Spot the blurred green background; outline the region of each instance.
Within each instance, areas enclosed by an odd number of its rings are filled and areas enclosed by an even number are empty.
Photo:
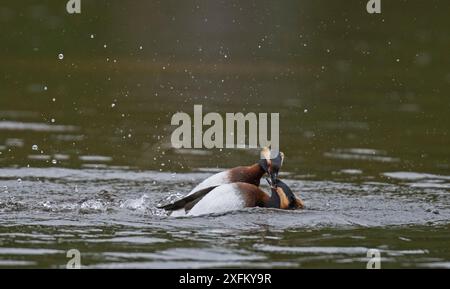
[[[242,150],[173,150],[170,144],[170,117],[179,110],[192,114],[194,104],[203,104],[203,112],[279,112],[281,149],[288,155],[284,170],[300,176],[321,178],[338,177],[343,170],[374,176],[387,171],[412,171],[448,174],[450,163],[449,111],[450,61],[450,1],[382,1],[382,14],[372,16],[365,11],[366,1],[132,1],[82,1],[81,15],[69,15],[65,9],[66,1],[29,1],[1,1],[0,6],[0,166],[86,167],[119,166],[167,171],[182,171],[206,167],[227,167],[255,162],[258,152]]]

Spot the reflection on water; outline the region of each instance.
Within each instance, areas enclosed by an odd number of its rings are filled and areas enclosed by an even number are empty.
[[[351,148],[349,149],[335,149],[331,152],[324,153],[324,156],[327,157],[346,160],[364,160],[368,161],[387,162],[398,162],[399,159],[386,156],[384,155],[387,153],[376,150],[370,149]]]
[[[54,125],[50,125],[43,123],[29,123],[9,121],[0,121],[0,130],[4,130],[21,131],[25,130],[41,132],[68,132],[72,131],[77,130],[77,128],[73,126]]]
[[[369,248],[378,248],[382,257],[382,268],[403,267],[407,268],[418,266],[444,268],[448,266],[448,249],[442,244],[438,249],[445,251],[422,249],[427,246],[423,234],[422,227],[399,229],[379,229],[367,230],[329,229],[325,231],[302,231],[272,232],[262,229],[256,229],[247,232],[242,230],[220,231],[213,231],[202,230],[194,232],[184,232],[166,231],[143,228],[130,231],[125,227],[121,226],[91,228],[87,227],[71,227],[57,232],[50,226],[40,226],[40,234],[31,233],[36,227],[21,227],[22,234],[0,233],[0,239],[6,246],[0,248],[1,267],[31,267],[35,266],[59,268],[64,268],[67,261],[65,255],[67,248],[80,248],[83,266],[89,268],[205,268],[224,267],[285,268],[319,267],[323,266],[341,268],[365,268],[368,261],[366,255]],[[443,240],[449,237],[447,233],[439,233],[433,230],[428,237]],[[11,239],[16,240],[11,248]],[[449,228],[441,227],[442,232]]]
[[[164,172],[111,169],[74,169],[0,168],[0,244],[0,264],[5,267],[24,266],[64,267],[66,250],[75,248],[81,251],[84,266],[106,268],[167,268],[252,267],[350,267],[365,268],[367,249],[378,248],[383,256],[383,267],[438,266],[450,257],[446,242],[450,212],[450,195],[441,187],[409,186],[413,183],[443,180],[448,183],[448,176],[398,172],[386,173],[386,176],[398,176],[393,182],[381,175],[376,181],[358,173],[359,181],[354,181],[355,174],[348,175],[348,182],[339,177],[339,181],[298,180],[293,174],[285,181],[306,203],[306,210],[292,211],[254,208],[234,212],[196,217],[169,218],[165,211],[156,208],[157,204],[169,202],[182,196],[193,186],[208,176],[209,172],[169,174]]]
[[[83,265],[91,267],[324,267],[365,267],[367,248],[379,248],[386,267],[449,267],[448,233],[450,216],[450,148],[448,101],[450,78],[448,1],[435,1],[424,10],[422,1],[387,1],[380,16],[366,15],[359,1],[306,1],[267,2],[235,1],[199,3],[191,1],[142,1],[127,4],[126,12],[121,1],[113,0],[104,5],[103,1],[87,1],[79,18],[68,17],[64,5],[56,1],[9,1],[0,5],[0,34],[2,71],[0,77],[0,267],[65,267],[65,251],[77,247],[82,253]],[[280,146],[287,156],[281,175],[306,202],[307,210],[292,212],[256,209],[196,218],[169,218],[155,205],[177,199],[210,174],[229,167],[256,162],[259,152],[248,150],[176,150],[170,146],[171,116],[178,111],[191,112],[195,104],[202,104],[205,112],[280,112]]]

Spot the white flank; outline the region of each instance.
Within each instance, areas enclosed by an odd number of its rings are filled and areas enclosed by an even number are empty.
[[[230,183],[229,176],[229,172],[228,170],[213,175],[204,180],[188,193],[185,197],[190,195],[200,190],[205,189],[210,187],[219,186]],[[186,216],[186,212],[185,209],[174,210],[170,215],[176,217]],[[207,195],[211,194],[212,191],[207,194]]]
[[[224,184],[214,189],[210,192],[204,197],[189,211],[188,215],[194,216],[213,213],[220,213],[244,208],[245,202],[242,197],[242,195],[237,185],[235,184]]]
[[[182,209],[181,209],[173,211],[172,212],[170,215],[170,216],[175,217],[179,217],[186,216],[186,212],[184,208]]]
[[[198,191],[209,187],[218,186],[225,184],[227,184],[230,182],[229,177],[229,170],[228,170],[213,175],[204,180],[193,189],[191,191],[187,196],[192,194]]]

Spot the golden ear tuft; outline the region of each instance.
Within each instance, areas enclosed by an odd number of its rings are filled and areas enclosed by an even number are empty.
[[[268,162],[271,158],[270,155],[270,149],[268,147],[264,147],[261,151],[260,156],[261,159],[266,159]]]
[[[280,167],[282,165],[285,157],[285,154],[284,153],[280,151],[281,159],[281,163]]]
[[[300,198],[296,197],[295,204],[296,208],[303,209],[304,207],[304,203]]]

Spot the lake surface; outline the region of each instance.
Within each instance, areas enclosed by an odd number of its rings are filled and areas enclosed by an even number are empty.
[[[282,5],[272,1],[242,2],[145,1],[124,5],[119,1],[84,2],[82,15],[68,15],[60,1],[10,1],[0,6],[0,268],[66,268],[68,249],[79,249],[83,268],[366,268],[368,249],[379,249],[382,268],[450,268],[450,71],[449,2],[383,1],[382,15],[367,15],[364,1],[290,1]],[[306,202],[305,210],[287,211],[254,208],[217,215],[177,218],[169,217],[156,205],[178,199],[208,176],[230,167],[252,164],[258,160],[259,151],[247,149],[173,149],[170,142],[172,115],[180,110],[192,115],[194,104],[202,104],[204,113],[251,112],[280,112],[280,148],[287,155],[280,177]]]

